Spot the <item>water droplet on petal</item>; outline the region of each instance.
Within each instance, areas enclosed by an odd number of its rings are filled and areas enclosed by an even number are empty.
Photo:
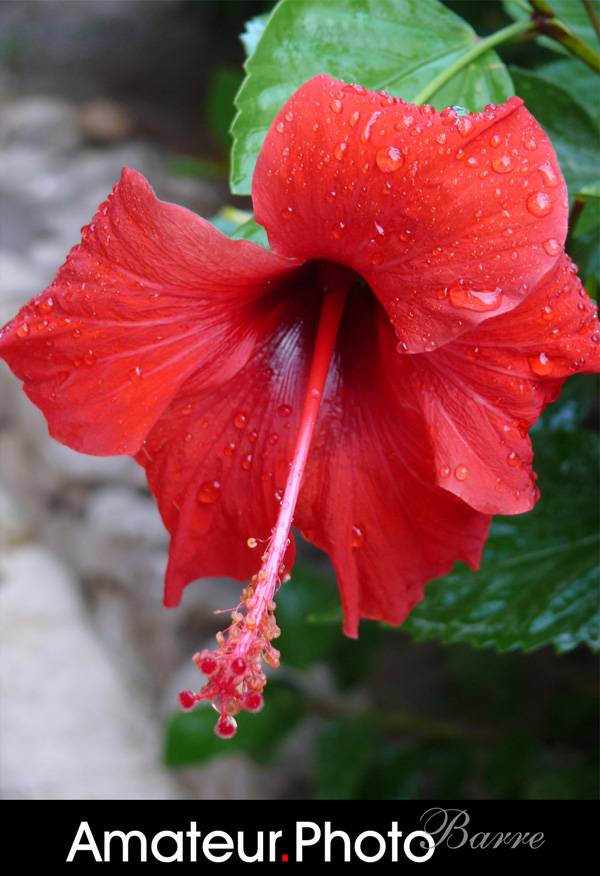
[[[140,382],[142,378],[142,373],[140,367],[136,366],[135,368],[129,371],[129,378],[134,382]]]
[[[440,477],[444,478],[445,479],[449,477],[451,473],[451,469],[449,465],[444,465],[440,467],[439,471]]]
[[[511,466],[516,466],[520,461],[520,459],[517,454],[513,451],[507,456],[507,463]]]
[[[292,412],[292,407],[284,404],[284,405],[279,406],[278,411],[279,415],[284,418],[289,416]]]
[[[341,101],[336,99],[337,100],[333,100],[330,104],[330,108],[337,114],[341,113],[343,109],[343,105]]]
[[[283,121],[279,121],[276,125],[276,131],[279,133],[283,133],[285,128]]]
[[[467,478],[469,474],[469,470],[467,466],[463,464],[457,466],[455,473],[456,480],[463,481]]]
[[[542,192],[534,192],[527,197],[526,204],[528,211],[537,217],[543,217],[550,214],[553,209],[553,202],[550,196]]]
[[[546,186],[552,188],[557,187],[560,182],[560,176],[559,176],[550,162],[546,161],[538,168],[543,181]]]
[[[379,251],[372,254],[371,259],[371,264],[374,266],[379,266],[383,263],[384,259],[383,254]]]
[[[237,429],[242,429],[246,427],[247,421],[247,417],[244,413],[238,412],[234,417],[233,422]]]
[[[30,331],[29,326],[25,321],[17,328],[16,333],[19,338],[23,338],[27,336]]]
[[[53,298],[49,297],[39,302],[38,308],[39,312],[43,314],[49,314],[54,307],[54,303]]]
[[[289,206],[281,210],[281,216],[284,220],[288,220],[291,219],[293,212],[293,208]]]
[[[544,249],[548,255],[553,256],[558,255],[562,251],[562,247],[560,243],[555,239],[548,239],[543,244]]]
[[[499,156],[492,161],[492,167],[494,171],[501,174],[509,172],[513,169],[514,165],[513,159],[509,156]]]
[[[221,486],[219,482],[215,481],[210,481],[206,480],[200,486],[197,495],[197,501],[202,504],[212,504],[219,498],[221,491]]]
[[[330,237],[333,239],[341,239],[345,235],[346,231],[346,224],[340,221],[334,225],[330,233]]]
[[[379,111],[371,114],[366,124],[361,133],[360,138],[361,143],[363,144],[367,143],[370,138],[372,126],[381,115],[382,113]]]
[[[539,376],[545,376],[551,373],[554,369],[554,364],[543,351],[536,357],[528,358],[529,367],[533,373]]]
[[[242,462],[241,463],[243,469],[248,471],[248,470],[252,469],[253,459],[251,454],[247,454],[242,458]]]
[[[236,446],[233,442],[226,444],[223,448],[223,454],[229,457],[233,457],[235,450]]]
[[[456,126],[459,132],[464,138],[468,137],[475,127],[474,122],[470,118],[466,117],[459,117],[457,121]]]
[[[350,116],[348,120],[351,127],[353,127],[357,124],[360,119],[360,114],[357,110],[350,115]]]
[[[328,203],[333,203],[336,199],[337,195],[336,191],[330,191],[325,194],[325,198]]]
[[[485,291],[475,290],[469,287],[466,282],[458,280],[451,284],[447,289],[447,293],[451,304],[456,308],[465,309],[477,312],[485,312],[495,310],[500,306],[502,299],[502,290],[498,287],[492,291]]]
[[[334,150],[334,154],[337,160],[341,160],[343,159],[348,147],[346,142],[340,142],[335,146]]]
[[[83,357],[85,363],[89,365],[93,365],[98,360],[95,354],[92,350],[88,350]]]
[[[494,148],[498,147],[501,143],[502,142],[502,138],[496,134],[495,134],[491,136],[489,141],[490,145]]]
[[[376,163],[380,170],[387,173],[397,171],[404,163],[404,157],[400,151],[400,150],[392,146],[388,146],[379,150],[376,157]]]
[[[535,139],[531,137],[523,141],[523,143],[524,147],[530,151],[534,151],[537,147],[537,143]]]
[[[353,548],[357,548],[362,546],[365,541],[365,534],[363,530],[357,526],[353,526],[352,529],[351,540],[351,544]]]
[[[268,442],[272,445],[276,444],[279,439],[279,435],[276,433],[271,433],[268,438]]]

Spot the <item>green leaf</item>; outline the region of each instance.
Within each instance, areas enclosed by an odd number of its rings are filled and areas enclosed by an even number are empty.
[[[384,90],[410,102],[436,76],[477,43],[478,37],[468,24],[436,0],[347,0],[343,3],[316,3],[311,0],[280,0],[271,15],[252,55],[246,63],[247,76],[236,99],[238,111],[231,130],[234,138],[231,183],[233,193],[249,194],[255,163],[266,134],[276,114],[290,96],[311,77],[324,73],[347,82],[357,82],[370,89]],[[478,112],[488,103],[501,103],[514,93],[510,76],[496,54],[489,51],[469,64],[435,95],[432,102],[437,109],[457,104]]]
[[[320,799],[352,799],[366,771],[374,759],[379,746],[380,732],[374,720],[363,716],[345,721],[332,721],[325,725],[318,739],[316,749],[316,797]]]
[[[589,67],[576,58],[569,56],[551,62],[540,67],[536,71],[537,75],[561,88],[568,83],[570,97],[582,107],[597,121],[600,108],[598,75]]]
[[[213,70],[208,86],[205,104],[205,112],[208,126],[215,140],[227,154],[231,147],[231,140],[230,129],[234,115],[234,108],[233,104],[235,96],[239,89],[242,81],[241,72],[237,69],[222,65]]]
[[[250,57],[253,53],[263,33],[271,13],[264,13],[256,16],[245,23],[245,31],[240,35],[240,39],[244,47],[246,58]]]
[[[511,72],[517,93],[525,102],[527,108],[546,131],[556,151],[559,164],[566,181],[570,194],[574,195],[586,187],[597,185],[600,177],[600,163],[598,155],[598,141],[600,134],[597,124],[585,109],[573,100],[571,93],[531,72],[513,68]]]
[[[598,587],[598,444],[596,435],[587,432],[547,431],[537,433],[534,440],[535,462],[541,498],[534,510],[521,516],[495,518],[484,554],[484,561],[479,572],[472,572],[463,567],[427,586],[425,599],[413,611],[401,629],[409,631],[416,640],[437,639],[445,643],[469,642],[478,647],[492,646],[501,651],[519,648],[528,651],[551,643],[560,652],[569,651],[581,643],[599,648]]]
[[[188,713],[178,713],[173,716],[167,727],[164,758],[167,765],[177,767],[200,763],[235,752],[243,752],[259,763],[267,763],[274,758],[284,740],[304,714],[301,697],[291,685],[277,680],[268,682],[263,709],[255,714],[242,713],[238,718],[238,730],[236,735],[225,741],[215,734],[214,727],[218,716],[214,709],[202,705]]]
[[[237,227],[231,234],[232,239],[242,239],[249,240],[270,250],[265,229],[252,218]]]

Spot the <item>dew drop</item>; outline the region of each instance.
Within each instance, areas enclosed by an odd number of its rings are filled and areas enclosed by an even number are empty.
[[[492,167],[494,171],[500,174],[508,173],[512,170],[514,166],[514,162],[510,156],[499,156],[492,161]]]
[[[30,331],[29,326],[25,321],[17,328],[16,333],[19,338],[23,338],[27,336]]]
[[[96,363],[97,359],[96,355],[92,350],[88,350],[83,357],[85,364],[92,365]]]
[[[552,165],[548,160],[538,168],[544,184],[548,187],[553,188],[558,186],[560,182],[560,178]]]
[[[325,194],[325,200],[329,203],[334,203],[336,199],[337,195],[336,191],[330,191]]]
[[[439,468],[439,471],[440,477],[445,479],[449,477],[451,473],[451,469],[449,465],[444,465]]]
[[[490,145],[494,148],[498,147],[501,143],[502,142],[502,138],[496,134],[492,135],[489,141]]]
[[[384,259],[382,252],[374,252],[371,257],[371,264],[374,266],[379,266],[383,263]]]
[[[551,256],[557,255],[561,252],[562,248],[561,244],[555,239],[550,239],[543,242],[543,247],[547,254]]]
[[[251,454],[246,454],[242,459],[241,464],[243,469],[247,471],[251,469],[253,462],[253,458]]]
[[[498,287],[492,291],[481,291],[472,289],[463,281],[458,280],[450,285],[447,292],[450,302],[455,308],[471,310],[477,312],[484,312],[496,310],[500,306],[502,299],[502,290]]]
[[[223,454],[229,457],[233,457],[235,451],[236,445],[232,442],[227,444],[223,447]]]
[[[337,100],[333,100],[330,104],[330,108],[337,114],[341,113],[343,109],[343,105],[341,101],[336,99]]]
[[[351,127],[355,127],[358,122],[360,119],[360,114],[357,110],[350,115],[350,116],[348,120]]]
[[[284,123],[280,120],[276,125],[276,131],[279,133],[283,133],[285,129]]]
[[[289,122],[291,122],[293,120],[294,116],[292,112],[290,111],[288,111],[285,115],[285,119]]]
[[[330,233],[330,239],[341,239],[345,235],[346,231],[346,224],[340,221],[334,225]]]
[[[554,369],[554,364],[543,351],[536,357],[528,358],[529,367],[533,373],[539,376],[545,376],[551,373]]]
[[[281,210],[281,216],[284,220],[288,220],[291,219],[293,212],[293,208],[289,206]]]
[[[547,305],[546,305],[543,310],[541,315],[543,319],[549,322],[552,321],[553,317],[554,317],[554,313],[551,307]]]
[[[49,314],[54,307],[54,303],[53,298],[49,297],[43,300],[38,304],[38,309],[41,314]]]
[[[553,201],[548,194],[541,192],[534,192],[529,195],[526,201],[526,204],[528,211],[537,217],[543,217],[549,215],[553,209]]]
[[[530,151],[534,151],[537,147],[537,143],[535,139],[531,137],[531,138],[526,139],[523,143],[524,147]]]
[[[372,127],[376,121],[381,115],[382,113],[379,111],[371,114],[361,133],[360,138],[361,143],[364,144],[368,142],[371,135],[371,131]]]
[[[508,464],[509,465],[514,467],[515,466],[520,462],[520,459],[517,454],[513,451],[509,453],[506,460]]]
[[[456,126],[458,130],[462,137],[466,138],[473,130],[475,126],[473,121],[467,117],[459,117],[457,121]]]
[[[278,412],[280,416],[284,418],[289,416],[292,412],[292,407],[288,405],[285,404],[278,407]]]
[[[379,150],[376,157],[376,162],[379,169],[383,172],[387,173],[397,171],[404,163],[404,157],[400,151],[400,150],[392,146],[388,146]]]
[[[335,146],[334,150],[334,154],[337,160],[341,160],[343,159],[348,147],[347,148],[347,143],[341,142]]]
[[[351,544],[353,548],[359,548],[364,544],[365,540],[365,535],[363,530],[357,526],[353,526],[351,536]]]
[[[276,433],[271,433],[268,437],[268,443],[272,445],[276,444],[279,439],[279,435]]]
[[[463,464],[457,466],[455,473],[456,480],[463,481],[467,478],[469,474],[469,470],[467,466]]]
[[[247,421],[247,417],[244,413],[240,412],[234,416],[233,422],[236,428],[241,429],[245,428]]]
[[[136,366],[135,368],[129,371],[129,377],[132,381],[137,383],[141,381],[142,377],[142,373],[140,367]]]
[[[200,486],[197,495],[197,501],[202,504],[212,504],[219,498],[221,491],[221,486],[219,482],[215,481],[210,481],[206,480]]]

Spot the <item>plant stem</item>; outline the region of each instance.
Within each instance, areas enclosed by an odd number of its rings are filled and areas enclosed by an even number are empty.
[[[418,105],[425,103],[453,77],[474,60],[498,44],[509,41],[514,38],[538,29],[538,24],[534,21],[528,20],[514,23],[477,42],[474,46],[463,54],[427,84],[414,98],[413,102]]]
[[[530,0],[531,7],[535,11],[533,20],[539,33],[552,39],[562,45],[567,51],[581,60],[598,74],[600,74],[600,56],[569,29],[567,25],[559,19],[545,0]],[[594,21],[595,12],[592,8],[585,4],[593,24],[596,29],[599,22]]]

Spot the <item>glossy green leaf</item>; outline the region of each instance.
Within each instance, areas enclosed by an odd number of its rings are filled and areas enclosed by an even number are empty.
[[[569,651],[581,643],[599,648],[598,554],[599,550],[598,494],[598,443],[596,434],[586,432],[546,431],[536,433],[534,441],[534,467],[538,473],[541,498],[534,510],[521,516],[495,518],[479,572],[474,573],[462,566],[449,575],[428,584],[425,599],[413,611],[401,629],[408,631],[418,640],[438,639],[445,643],[468,642],[480,647],[492,646],[501,651],[519,648],[527,651],[550,643],[560,652]]]
[[[342,3],[316,3],[311,0],[280,0],[272,13],[252,55],[246,63],[247,76],[236,99],[238,113],[233,123],[232,192],[249,195],[254,166],[268,128],[276,114],[288,98],[312,76],[325,73],[348,82],[357,82],[370,89],[383,90],[410,101],[441,72],[477,43],[478,37],[469,25],[437,0],[346,0]],[[437,109],[456,104],[478,112],[488,103],[501,103],[514,93],[510,76],[496,54],[489,51],[470,63],[444,86],[430,101]]]
[[[249,240],[270,250],[265,229],[252,218],[237,227],[230,235],[233,239],[240,239]]]
[[[563,89],[567,86],[572,99],[585,109],[597,121],[600,110],[600,99],[598,75],[589,67],[576,58],[568,56],[543,65],[536,70],[537,75]]]
[[[597,185],[600,178],[600,162],[598,154],[599,131],[598,125],[589,113],[573,100],[570,92],[552,83],[529,71],[512,68],[511,73],[517,94],[522,97],[528,110],[533,114],[549,136],[556,151],[559,164],[568,186],[569,194],[573,196],[586,187]]]
[[[238,733],[226,741],[215,735],[214,728],[218,715],[211,707],[200,705],[190,712],[175,714],[167,727],[164,758],[167,765],[177,767],[200,763],[235,752],[243,752],[258,762],[266,763],[273,759],[287,735],[304,715],[304,707],[300,696],[294,688],[284,682],[273,680],[268,683],[265,693],[264,706],[260,712],[253,714],[243,713],[237,717]]]

